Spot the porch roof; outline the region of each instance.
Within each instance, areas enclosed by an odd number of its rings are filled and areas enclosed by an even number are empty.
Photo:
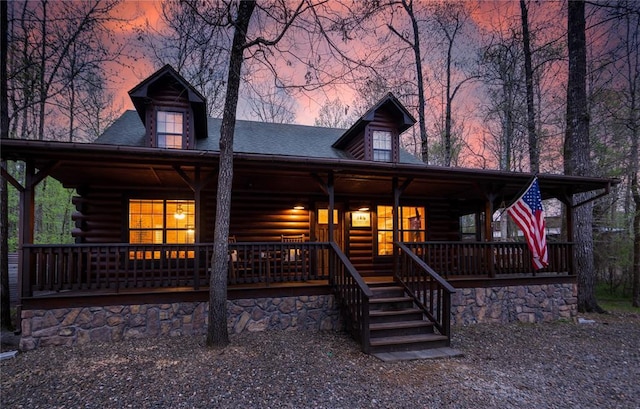
[[[532,174],[481,169],[455,168],[426,165],[422,163],[382,163],[341,158],[314,157],[236,152],[234,156],[234,191],[295,193],[300,197],[325,196],[321,183],[329,173],[333,174],[335,194],[356,198],[391,195],[393,177],[406,187],[402,197],[438,197],[456,201],[459,208],[474,208],[490,198],[497,204],[514,200],[532,178]],[[184,176],[193,180],[199,177],[209,182],[206,188],[215,188],[219,152],[209,150],[174,150],[129,146],[7,139],[2,142],[2,159],[29,161],[38,169],[46,169],[49,175],[62,182],[65,186],[75,188],[90,186],[129,188],[188,189]],[[565,199],[576,193],[606,189],[619,182],[615,179],[547,174],[538,175],[542,197]]]

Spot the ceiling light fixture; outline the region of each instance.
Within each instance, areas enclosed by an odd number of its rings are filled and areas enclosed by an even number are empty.
[[[176,211],[174,214],[174,218],[178,220],[181,220],[185,218],[186,216],[183,211],[182,206],[181,204],[178,204]]]

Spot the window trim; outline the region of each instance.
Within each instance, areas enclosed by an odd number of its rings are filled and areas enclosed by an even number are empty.
[[[405,205],[399,207],[400,213],[398,223],[398,232],[400,237],[400,241],[404,241],[403,237],[405,233],[415,233],[422,234],[423,238],[423,241],[426,240],[427,229],[426,216],[427,210],[424,205]],[[379,237],[380,232],[385,232],[393,234],[393,226],[389,229],[380,229],[381,214],[380,209],[382,207],[389,207],[393,212],[393,205],[379,204],[376,207],[376,215],[374,241],[375,239],[374,257],[387,257],[393,254],[380,254],[381,249]],[[421,218],[421,225],[419,229],[407,229],[403,228],[402,223],[404,214],[404,210],[414,209],[417,208],[422,211]],[[411,219],[407,216],[407,220]]]
[[[395,128],[381,124],[368,124],[364,134],[364,160],[374,161],[380,163],[397,163],[399,159],[399,151],[398,132]],[[389,161],[377,160],[374,159],[374,132],[378,131],[387,132],[390,134],[390,151]]]
[[[186,245],[195,244],[195,231],[197,227],[195,224],[195,200],[191,199],[151,198],[134,197],[128,198],[126,211],[127,217],[127,243],[134,246],[173,245]],[[132,227],[132,220],[135,216],[131,209],[133,202],[145,203],[152,206],[157,202],[161,202],[162,206],[162,214],[152,212],[148,214],[140,213],[141,217],[144,215],[158,216],[158,220],[162,220],[162,227]],[[171,216],[169,210],[170,206],[180,207],[184,205],[183,212],[186,207],[184,226],[173,226],[167,221]],[[132,252],[130,254],[130,259],[156,259],[161,257],[160,252],[156,251]],[[151,234],[151,242],[132,242],[132,235],[138,232]],[[187,241],[168,242],[168,235],[174,234],[178,237],[186,237]],[[185,258],[168,252],[162,257],[169,258]],[[187,253],[187,258],[193,258],[192,250]],[[160,242],[155,241],[159,236],[161,238]]]
[[[163,149],[185,149],[187,145],[186,131],[187,127],[187,111],[183,109],[172,107],[157,107],[154,111],[154,120],[155,126],[153,138],[155,147]],[[180,134],[176,133],[168,132],[159,132],[159,115],[162,113],[180,114],[182,117],[182,130]],[[166,135],[176,136],[181,135],[181,143],[179,147],[175,146],[160,146],[160,140],[159,135]]]
[[[393,162],[393,132],[388,129],[380,129],[372,128],[371,131],[372,160],[378,162]],[[376,148],[376,143],[381,141],[387,143],[388,143],[389,149],[384,149]],[[383,134],[386,138],[388,135],[388,140],[384,140],[380,139],[376,140],[376,133]],[[384,154],[385,158],[376,159],[376,153]]]

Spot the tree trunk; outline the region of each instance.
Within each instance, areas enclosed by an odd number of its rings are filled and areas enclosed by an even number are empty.
[[[631,182],[632,185],[633,197],[635,205],[635,212],[633,220],[634,239],[633,244],[633,258],[632,289],[632,305],[635,307],[640,307],[640,188],[638,185],[638,177],[637,171]],[[638,148],[638,144],[636,143],[636,149]]]
[[[452,119],[452,100],[453,98],[451,94],[451,66],[453,42],[453,38],[448,38],[449,43],[448,45],[446,67],[446,96],[445,119],[444,142],[444,166],[451,167],[452,148],[451,137]]]
[[[10,311],[10,299],[8,265],[8,186],[6,178],[0,178],[0,293],[0,326],[4,329],[13,329]],[[0,76],[1,80],[0,89],[0,139],[8,138],[9,128],[8,101],[8,83],[7,79],[8,53],[8,7],[7,2],[3,1],[0,4],[0,24],[2,28],[0,43]],[[2,160],[1,167],[6,170],[6,161]]]
[[[564,146],[564,169],[566,175],[590,176],[591,171],[589,133],[589,118],[586,94],[586,45],[585,22],[585,0],[568,1],[568,40],[569,66],[567,90],[567,125]],[[574,266],[577,272],[578,286],[578,311],[583,312],[603,312],[595,299],[595,271],[593,255],[593,202],[577,207],[574,211],[574,228],[573,232],[574,252]],[[579,194],[573,199],[579,202],[590,197],[589,194]]]
[[[47,88],[45,85],[45,75],[47,60],[46,56],[47,44],[47,0],[43,0],[42,3],[43,15],[41,23],[41,40],[42,42],[41,47],[40,64],[38,76],[39,98],[39,114],[38,137],[39,140],[44,140],[45,113],[47,97]]]
[[[256,3],[255,1],[241,1],[239,3],[230,58],[227,90],[220,134],[220,156],[215,227],[214,234],[214,249],[212,259],[213,270],[210,279],[208,322],[206,344],[210,347],[225,347],[229,342],[227,323],[227,310],[228,248],[229,225],[233,171],[233,143],[244,46],[246,42],[247,29]]]
[[[424,83],[420,45],[420,36],[418,24],[413,9],[412,2],[403,1],[402,4],[404,8],[411,20],[413,32],[413,43],[412,47],[414,54],[416,69],[416,78],[418,94],[418,118],[421,142],[421,158],[424,163],[429,163],[429,159],[428,138],[426,129]]]
[[[538,142],[536,132],[534,104],[533,77],[531,56],[530,37],[528,23],[528,12],[525,0],[520,0],[522,26],[525,69],[526,94],[527,108],[527,125],[529,145],[530,172],[534,173],[539,173],[539,153]]]

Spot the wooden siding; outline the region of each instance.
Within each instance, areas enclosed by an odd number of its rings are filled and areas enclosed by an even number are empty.
[[[72,202],[76,207],[76,212],[72,215],[72,219],[75,223],[75,227],[72,231],[72,235],[76,240],[77,243],[121,243],[123,239],[123,228],[124,218],[122,213],[123,203],[123,197],[120,192],[110,191],[104,191],[88,192],[80,196],[73,197]]]
[[[366,155],[367,149],[365,142],[364,133],[360,133],[352,140],[348,144],[345,149],[354,159],[364,160]]]
[[[315,241],[317,233],[314,224],[314,210],[293,210],[293,205],[297,198],[291,196],[241,193],[234,193],[230,224],[230,234],[236,237],[237,242],[279,242],[282,235],[295,235],[304,234],[306,241]],[[77,243],[128,243],[127,212],[127,201],[129,196],[116,191],[89,191],[73,199],[77,211],[73,216],[76,226],[73,233]],[[341,212],[341,217],[347,216],[344,226],[345,251],[355,267],[363,276],[378,275],[388,275],[392,273],[391,257],[380,257],[375,254],[376,242],[375,214],[372,213],[371,228],[350,228],[348,216]],[[415,205],[427,205],[427,240],[460,240],[459,221],[456,211],[447,200],[429,200]],[[208,190],[202,193],[200,230],[200,242],[214,242],[216,192]],[[154,194],[149,192],[138,192],[130,197],[156,199],[169,199],[173,198],[190,199],[194,198],[190,192],[167,192]],[[313,209],[313,203],[308,203],[309,208]]]
[[[307,242],[310,237],[310,213],[309,209],[301,210],[293,210],[295,198],[287,197],[277,197],[267,196],[259,197],[244,195],[234,195],[234,201],[231,211],[230,234],[236,236],[237,241],[253,242],[280,241],[282,235],[295,235],[304,234]]]
[[[429,200],[427,208],[427,239],[431,241],[456,241],[461,240],[460,225],[459,217],[453,204],[446,200]]]
[[[366,276],[373,274],[373,231],[371,227],[370,229],[350,229],[349,231],[348,248],[347,255],[355,268],[361,275]]]

